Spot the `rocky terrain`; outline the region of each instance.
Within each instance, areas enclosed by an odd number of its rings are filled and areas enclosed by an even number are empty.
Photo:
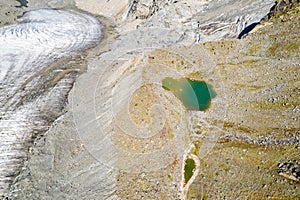
[[[49,66],[72,62],[71,67],[87,67],[87,72],[78,77],[69,95],[64,114],[55,121],[50,128],[46,127],[44,131],[34,135],[34,142],[21,171],[13,180],[10,190],[6,195],[7,199],[213,199],[221,198],[226,199],[296,199],[300,196],[299,189],[299,160],[300,156],[299,141],[299,69],[300,65],[299,42],[299,4],[295,1],[281,1],[274,6],[273,1],[145,1],[129,1],[123,4],[115,1],[84,1],[78,0],[74,2],[62,1],[28,1],[28,7],[19,8],[25,10],[39,7],[78,8],[100,16],[96,16],[105,26],[103,39],[98,46],[84,53],[77,61],[60,59]],[[162,88],[162,80],[169,77],[176,79],[184,77],[208,83],[216,94],[205,111],[187,110],[173,93]],[[45,104],[35,103],[51,110],[54,103]],[[12,18],[7,18],[7,23],[12,23]],[[58,99],[51,97],[47,96],[47,100]]]

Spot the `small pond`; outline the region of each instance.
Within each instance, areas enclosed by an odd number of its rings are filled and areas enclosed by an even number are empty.
[[[195,168],[196,167],[195,162],[194,160],[189,158],[189,160],[188,158],[185,162],[184,172],[184,176],[185,184],[187,184],[187,183],[193,175]]]

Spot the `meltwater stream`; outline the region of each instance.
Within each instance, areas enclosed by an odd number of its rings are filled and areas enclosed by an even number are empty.
[[[80,69],[80,59],[76,59],[81,51],[97,45],[102,37],[103,33],[103,25],[96,19],[87,15],[72,11],[45,9],[40,9],[27,12],[18,19],[19,24],[4,27],[0,29],[0,136],[0,198],[4,195],[14,178],[18,173],[22,164],[26,158],[27,152],[34,137],[42,132],[46,131],[53,121],[62,114],[66,102],[67,96]]]

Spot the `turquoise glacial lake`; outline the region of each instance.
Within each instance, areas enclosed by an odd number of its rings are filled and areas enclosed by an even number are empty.
[[[188,110],[197,110],[204,111],[209,108],[211,101],[211,99],[215,97],[216,95],[211,86],[203,81],[191,80],[193,79],[186,78],[174,79],[170,77],[169,77],[162,79],[162,87],[166,90],[172,92],[183,104]]]

